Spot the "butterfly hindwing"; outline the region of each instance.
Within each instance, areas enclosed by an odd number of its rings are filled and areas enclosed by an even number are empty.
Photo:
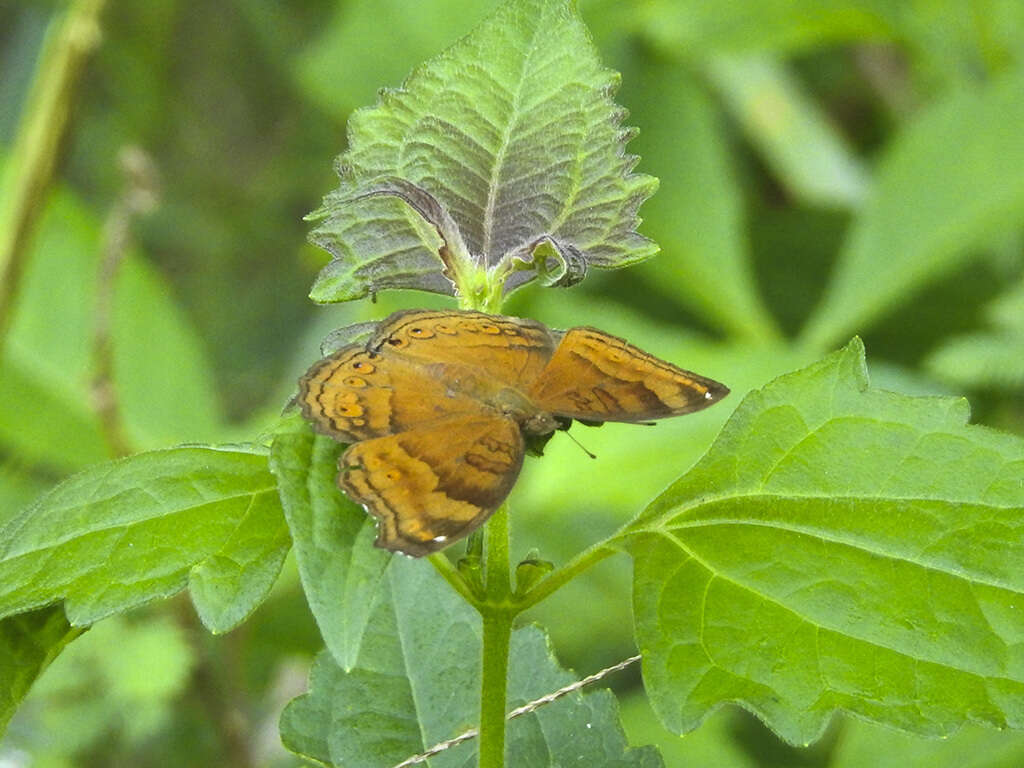
[[[519,426],[510,419],[493,415],[455,417],[389,436],[364,441],[350,447],[340,458],[338,482],[348,495],[379,519],[377,546],[416,556],[421,556],[440,549],[480,526],[508,495],[521,469],[524,452],[523,438]]]
[[[591,328],[577,327],[566,332],[550,361],[534,383],[528,394],[537,407],[555,415],[587,421],[636,422],[688,413],[704,408],[728,394],[728,389],[717,382],[677,367],[643,351],[619,338]]]

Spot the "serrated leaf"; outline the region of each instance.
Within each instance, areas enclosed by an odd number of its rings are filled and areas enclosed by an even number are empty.
[[[475,725],[479,704],[480,621],[478,615],[448,587],[428,562],[397,558],[388,570],[387,585],[374,609],[356,668],[346,674],[327,653],[318,657],[311,676],[311,692],[291,702],[281,717],[282,738],[289,749],[328,765],[387,768]],[[551,766],[577,765],[655,768],[664,764],[653,749],[628,749],[619,724],[614,699],[607,690],[582,695],[575,693],[511,722],[508,734],[508,765]],[[514,631],[510,653],[509,708],[519,706],[572,682],[573,677],[556,665],[543,633],[536,627]],[[470,740],[429,760],[434,768],[475,765],[475,744]]]
[[[452,293],[451,284],[438,284],[441,268],[437,241],[402,203],[360,198],[384,178],[399,178],[431,195],[458,226],[465,252],[446,238],[446,255],[463,266],[449,267],[448,278],[459,282],[460,271],[508,265],[514,255],[531,252],[542,238],[579,251],[590,266],[621,267],[654,254],[656,246],[636,233],[638,205],[655,191],[656,179],[631,173],[634,159],[622,149],[631,132],[620,128],[623,112],[611,99],[618,77],[601,67],[586,30],[568,0],[518,0],[502,5],[470,35],[414,71],[399,90],[385,91],[378,106],[356,112],[349,121],[349,150],[339,158],[340,188],[325,199],[324,207],[314,215],[324,219],[310,238],[331,252],[335,259],[314,288],[316,300],[344,300],[396,285]]]
[[[1024,507],[1024,440],[967,424],[966,402],[951,398],[902,396],[868,388],[861,343],[855,339],[848,347],[803,370],[784,376],[744,400],[704,459],[660,497],[632,525],[631,551],[635,559],[634,609],[647,689],[655,710],[672,731],[690,730],[721,701],[741,702],[789,742],[806,743],[819,735],[835,708],[929,736],[949,734],[965,721],[1024,728]]]
[[[69,621],[78,627],[157,598],[167,597],[186,587],[192,569],[214,559],[198,572],[201,585],[197,600],[207,618],[218,617],[227,622],[247,615],[263,599],[273,580],[267,576],[279,566],[288,543],[281,541],[276,482],[267,469],[267,457],[257,452],[199,447],[186,447],[135,455],[129,458],[95,466],[70,477],[0,528],[0,617],[63,600]],[[224,580],[223,557],[236,560],[231,578]],[[209,578],[218,576],[219,585],[214,595]],[[213,628],[222,631],[230,627],[218,622]],[[227,611],[223,604],[233,601],[237,604]]]
[[[812,348],[822,349],[852,331],[863,329],[912,291],[961,264],[997,234],[1019,228],[1024,222],[1024,134],[1018,127],[1024,123],[1024,73],[1017,70],[975,91],[957,92],[936,103],[893,140],[879,164],[876,185],[841,251],[834,275],[819,306],[805,328],[802,339]]]
[[[2,735],[10,719],[35,680],[67,643],[82,632],[69,626],[61,607],[55,606],[0,620],[0,735]]]
[[[281,500],[294,542],[300,576],[308,602],[329,650],[342,668],[351,669],[356,663],[375,595],[391,554],[372,546],[377,531],[374,521],[363,509],[349,500],[336,485],[337,459],[344,446],[324,436],[315,436],[307,425],[300,420],[293,429],[276,434],[271,451],[271,469],[278,478]]]

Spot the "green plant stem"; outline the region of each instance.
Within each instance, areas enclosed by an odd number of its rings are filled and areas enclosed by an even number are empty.
[[[618,551],[607,543],[602,542],[584,551],[563,566],[553,571],[535,586],[516,600],[514,605],[516,613],[522,612],[543,600],[584,571]]]
[[[99,18],[106,0],[78,0],[71,4],[56,32],[49,34],[38,63],[37,72],[11,152],[5,185],[7,202],[0,214],[0,348],[6,338],[33,231],[41,213],[67,131],[75,89],[89,55],[100,41]]]
[[[481,610],[483,623],[481,691],[478,768],[505,768],[506,709],[509,650],[513,618],[513,612],[506,606],[497,607],[486,605]]]
[[[429,561],[454,590],[458,593],[470,604],[474,605],[478,602],[478,598],[473,592],[460,573],[446,556],[440,553],[435,553],[428,557]]]
[[[481,615],[483,626],[479,742],[479,768],[504,768],[506,717],[506,699],[510,640],[513,620],[517,612],[511,604],[508,511],[506,505],[502,505],[491,517],[485,529],[484,554],[485,601],[477,607]]]

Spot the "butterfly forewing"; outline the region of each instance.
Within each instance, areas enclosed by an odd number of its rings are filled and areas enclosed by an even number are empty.
[[[590,421],[636,422],[688,413],[704,408],[728,394],[728,389],[722,384],[677,367],[647,353],[619,338],[591,328],[579,327],[566,332],[550,361],[527,393],[538,407],[555,415]]]
[[[431,366],[397,357],[387,349],[375,354],[360,346],[349,346],[314,365],[300,381],[299,403],[305,416],[322,432],[344,442],[354,442],[392,434],[452,416],[485,414],[486,410],[479,400],[452,386],[450,368],[441,363]]]
[[[523,438],[518,425],[509,418],[465,416],[446,419],[436,424],[358,443],[347,450],[340,459],[339,483],[346,492],[379,520],[377,546],[419,556],[441,549],[481,525],[508,495],[521,469],[524,452]]]
[[[442,363],[454,369],[465,367],[476,375],[500,385],[525,389],[534,381],[549,361],[557,345],[557,339],[547,327],[535,321],[471,312],[411,310],[395,313],[384,322],[368,345],[371,350],[427,365]]]

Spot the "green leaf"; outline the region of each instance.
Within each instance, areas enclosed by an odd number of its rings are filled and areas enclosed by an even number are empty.
[[[428,747],[474,727],[479,706],[480,621],[478,615],[450,589],[428,562],[396,558],[388,570],[387,586],[374,608],[356,668],[345,673],[326,652],[317,659],[311,677],[311,692],[291,702],[282,715],[281,729],[284,745],[300,754],[328,765],[388,768]],[[576,693],[512,721],[508,730],[508,765],[551,766],[574,765],[654,768],[663,764],[654,749],[628,749],[619,724],[614,699],[607,690],[581,695]],[[556,665],[543,633],[533,626],[514,631],[511,647],[508,705],[510,709],[550,693],[573,681],[573,677]],[[473,741],[459,745],[430,760],[433,767],[475,765]]]
[[[122,418],[133,446],[142,449],[156,449],[184,441],[197,442],[221,438],[221,419],[211,370],[196,331],[174,303],[167,283],[141,259],[127,258],[122,264],[116,280],[112,315],[113,377]]]
[[[968,424],[966,402],[952,398],[904,396],[868,388],[861,343],[855,339],[847,348],[747,396],[703,460],[661,496],[630,527],[629,547],[635,559],[634,609],[647,689],[655,709],[671,731],[688,731],[722,701],[739,701],[788,741],[804,744],[818,736],[838,707],[894,727],[935,736],[949,734],[965,722],[1024,728],[1024,493],[1024,440]]]
[[[68,479],[0,528],[0,617],[63,600],[69,621],[77,627],[154,599],[168,597],[184,588],[195,565],[199,588],[194,596],[203,618],[215,622],[210,628],[220,632],[250,613],[268,592],[285,551],[275,481],[267,469],[267,456],[245,450],[187,447],[135,455],[129,458],[94,466]]]
[[[803,341],[814,349],[823,349],[853,330],[864,329],[915,289],[962,264],[999,233],[1019,228],[1024,216],[1024,133],[1017,128],[1024,123],[1024,72],[1017,71],[975,91],[962,91],[940,100],[893,140],[879,164],[876,186],[859,218],[854,223],[822,302],[804,330]]]
[[[336,484],[337,458],[344,446],[326,437],[315,436],[304,422],[298,421],[296,428],[276,434],[271,450],[270,467],[278,479],[281,500],[294,542],[299,572],[308,602],[329,650],[342,668],[351,669],[356,663],[375,595],[391,554],[373,546],[376,530],[375,523],[362,508],[348,500]]]
[[[69,626],[61,606],[54,606],[0,620],[0,736],[5,729],[10,719],[35,680],[64,647],[82,632]]]
[[[748,338],[763,339],[778,335],[772,318],[763,305],[755,287],[748,245],[744,237],[745,215],[741,191],[736,178],[720,117],[706,92],[683,65],[657,63],[634,74],[634,117],[645,127],[635,146],[645,156],[658,158],[658,169],[663,177],[659,193],[645,205],[645,228],[663,247],[667,256],[640,269],[640,274],[652,272],[662,289],[680,293],[680,298],[717,326]]]
[[[987,313],[996,328],[992,330],[951,338],[925,359],[925,367],[937,378],[963,387],[990,387],[1014,390],[1024,385],[1024,282],[1021,282],[1015,289],[1000,297],[989,307]]]
[[[966,726],[947,739],[939,741],[912,736],[850,718],[845,721],[832,757],[829,768],[904,768],[908,766],[926,766],[930,768],[1011,768],[1024,764],[1024,734],[1017,732],[998,732],[975,726]]]
[[[71,195],[58,191],[53,195],[40,222],[15,303],[12,324],[0,358],[0,443],[13,454],[64,473],[108,458],[98,420],[89,406],[90,350],[94,317],[99,231],[94,219]]]
[[[874,8],[872,3],[861,0],[749,0],[710,4],[695,0],[651,0],[640,7],[642,25],[647,35],[663,49],[674,52],[684,51],[695,57],[720,52],[780,51],[790,52],[844,42],[887,38],[892,34],[881,10]]]
[[[708,58],[704,67],[729,108],[780,181],[794,197],[812,205],[844,207],[858,207],[866,196],[869,185],[868,173],[841,135],[782,63],[766,55],[730,56],[721,55]]]
[[[356,112],[349,121],[349,150],[337,161],[342,183],[314,216],[323,219],[311,239],[331,252],[334,258],[312,292],[319,301],[350,299],[387,287],[412,287],[451,294],[453,284],[480,267],[499,269],[502,281],[515,260],[531,261],[530,253],[545,238],[561,252],[577,250],[587,264],[600,267],[619,267],[652,256],[657,247],[636,233],[638,205],[655,191],[656,179],[631,173],[634,159],[623,151],[631,132],[619,126],[624,113],[610,98],[618,83],[617,75],[601,68],[586,29],[567,0],[518,0],[502,5],[469,36],[415,70],[400,89],[384,92],[377,106]],[[456,222],[460,243],[446,237],[447,279],[441,275],[437,241],[396,198],[363,197],[388,178],[398,178],[437,200],[439,210]],[[530,273],[519,271],[507,289],[523,283]]]

